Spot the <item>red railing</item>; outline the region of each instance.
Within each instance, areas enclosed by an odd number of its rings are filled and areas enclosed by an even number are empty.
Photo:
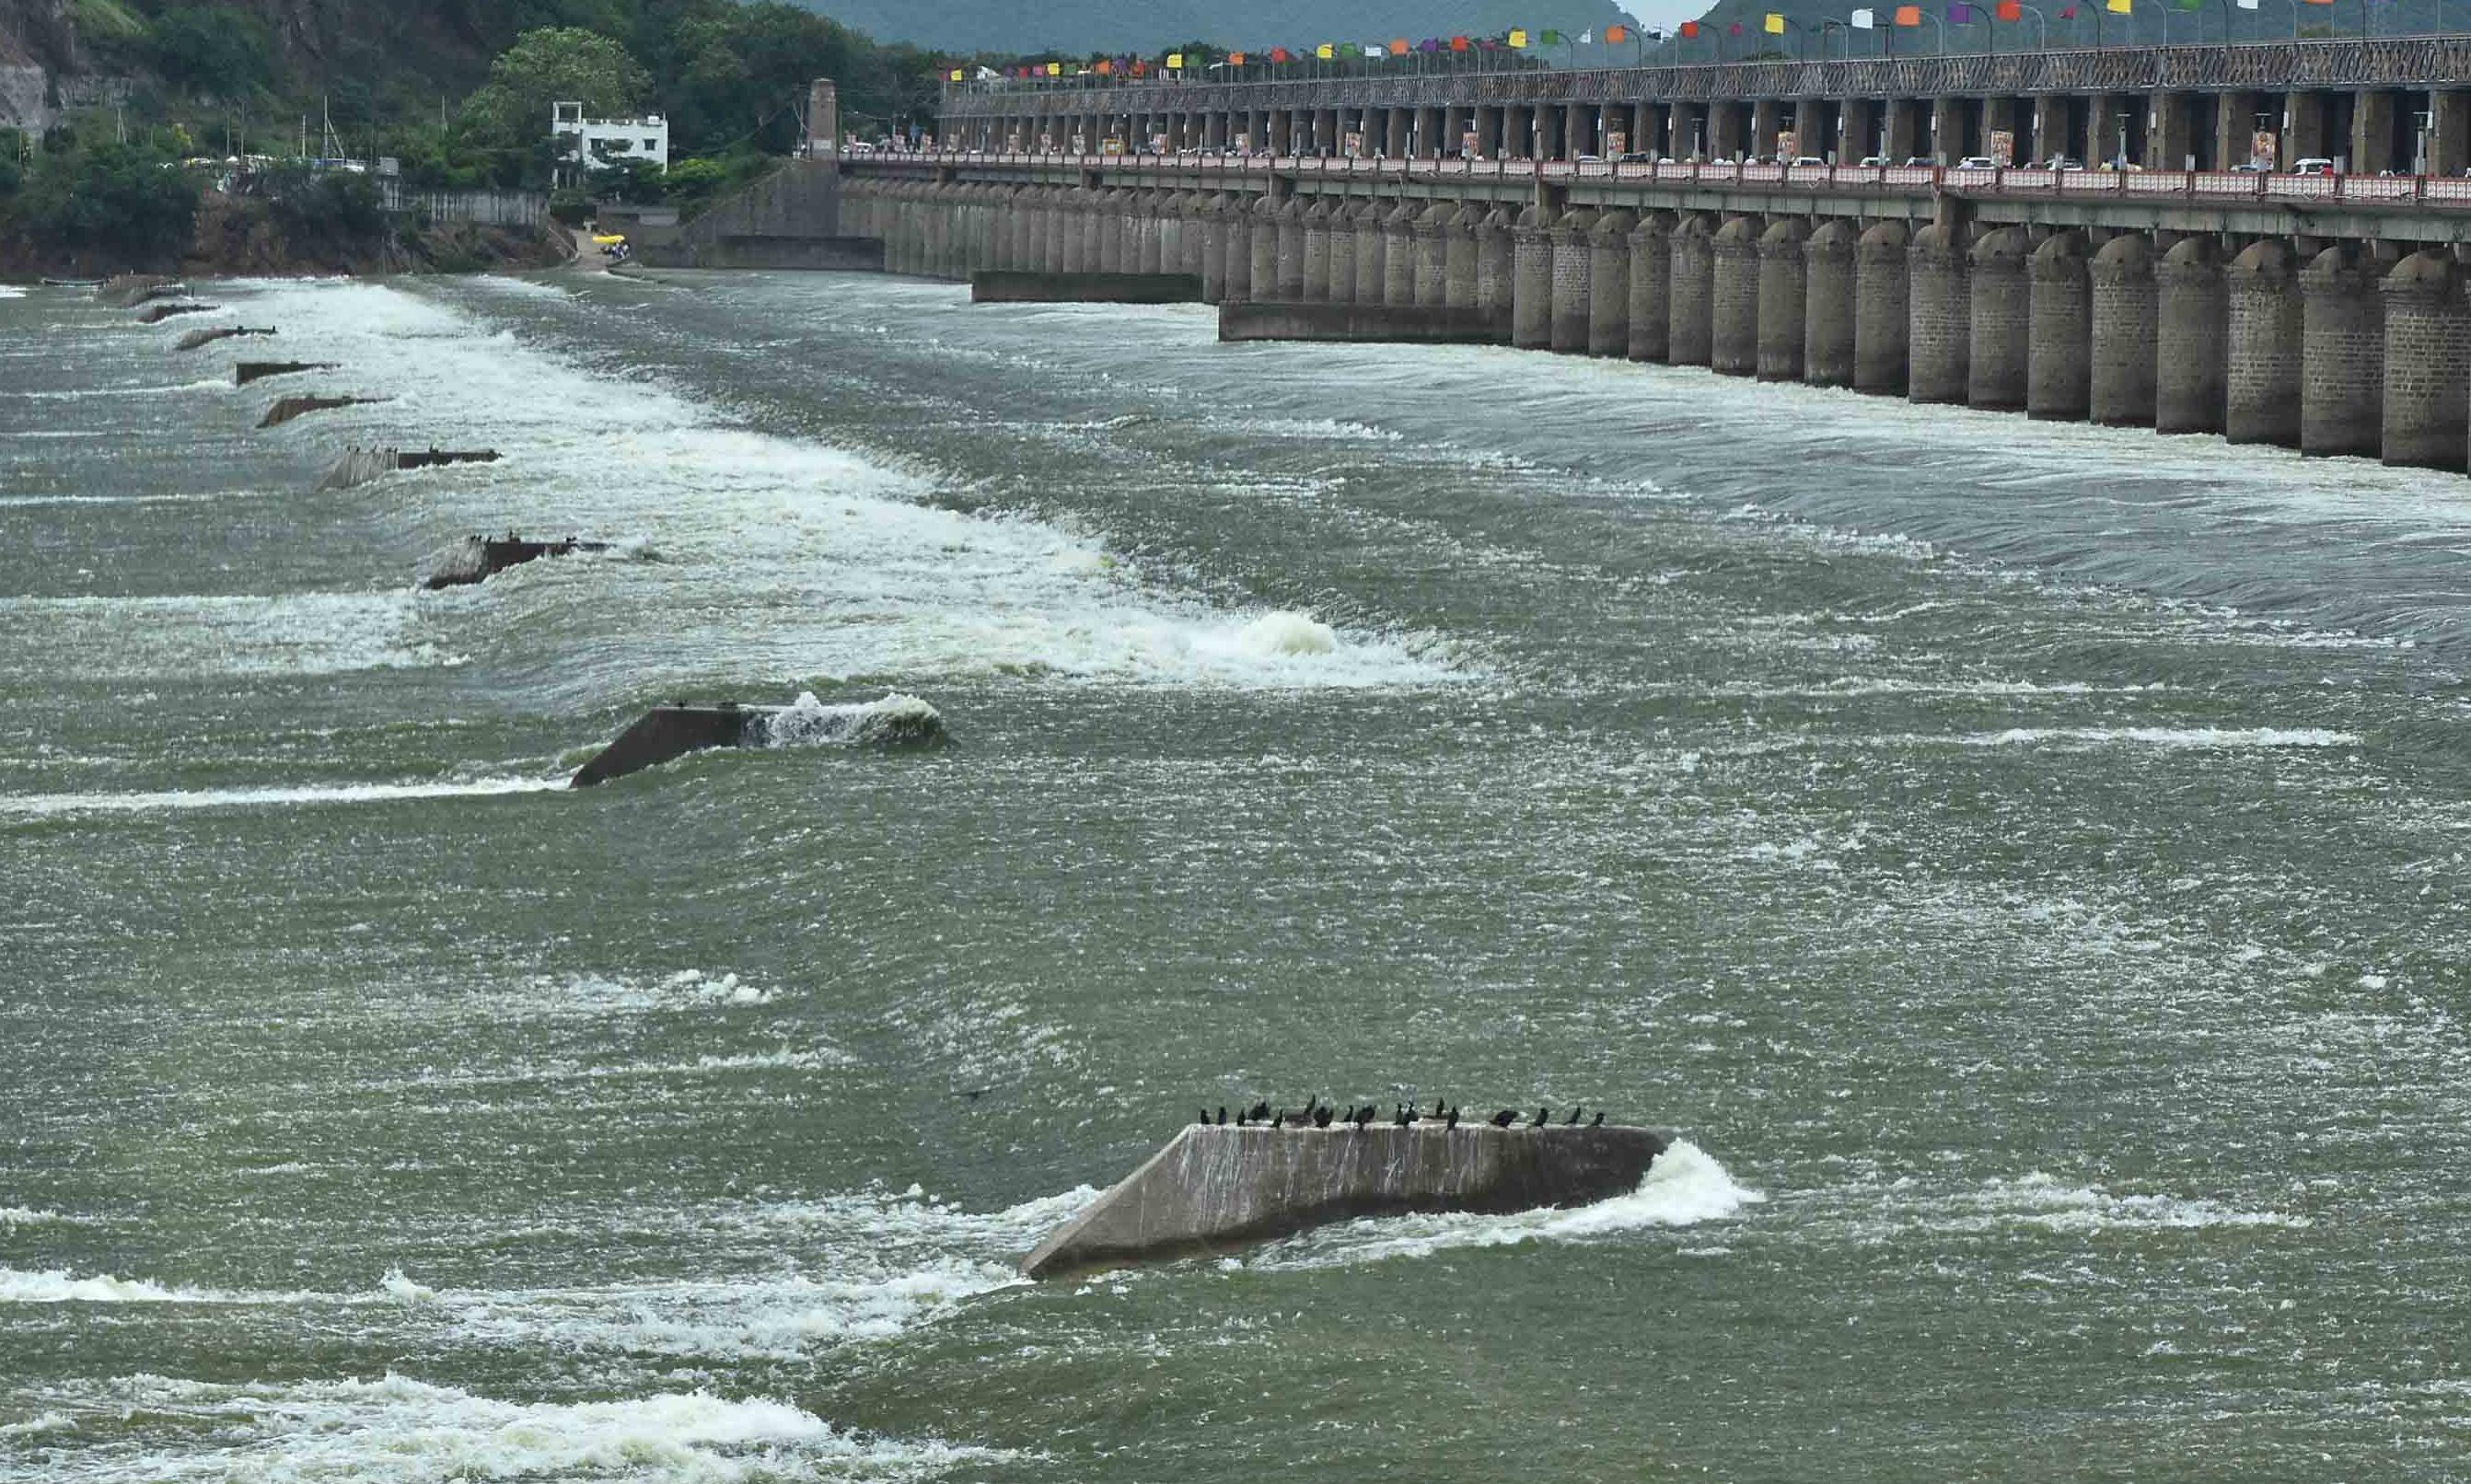
[[[949,151],[926,152],[870,151],[845,156],[845,163],[918,167],[1040,167],[1163,175],[1344,177],[1380,179],[1606,180],[1648,183],[1777,186],[1799,189],[1921,194],[1942,191],[1982,196],[2111,196],[2147,200],[2179,196],[2213,202],[2342,202],[2367,205],[2471,208],[2471,178],[2307,173],[2053,169],[2039,166],[1985,168],[1923,166],[1809,165],[1764,162],[1643,160],[1405,159],[1216,154],[1117,155]]]

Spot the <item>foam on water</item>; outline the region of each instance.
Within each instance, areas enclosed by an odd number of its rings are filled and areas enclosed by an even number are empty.
[[[232,1385],[140,1375],[96,1385],[63,1401],[72,1419],[88,1410],[124,1433],[126,1416],[176,1424],[176,1442],[157,1451],[142,1434],[64,1451],[22,1469],[0,1459],[0,1480],[65,1479],[87,1484],[137,1484],[141,1481],[246,1481],[285,1484],[350,1479],[381,1484],[438,1484],[470,1479],[594,1479],[656,1484],[739,1484],[739,1480],[916,1479],[1002,1461],[1007,1453],[934,1441],[904,1441],[849,1434],[784,1400],[725,1398],[703,1390],[576,1402],[510,1402],[390,1373],[379,1379],[337,1379]]]
[[[0,795],[0,815],[36,818],[94,814],[172,813],[209,810],[349,805],[461,797],[480,798],[560,790],[568,787],[565,778],[508,777],[460,781],[247,787],[143,792],[57,794],[13,796]]]
[[[1530,1241],[1580,1241],[1659,1229],[1686,1228],[1730,1219],[1766,1197],[1737,1183],[1720,1163],[1687,1139],[1678,1139],[1657,1159],[1636,1190],[1581,1208],[1547,1208],[1503,1215],[1469,1214],[1413,1215],[1366,1219],[1315,1230],[1274,1245],[1243,1265],[1267,1270],[1304,1269],[1424,1256],[1451,1249],[1502,1246]]]
[[[931,704],[917,696],[896,693],[863,703],[826,705],[811,692],[802,693],[791,705],[765,718],[765,738],[768,747],[790,747],[828,744],[882,745],[930,742],[945,736],[942,717]]]
[[[204,1304],[251,1302],[243,1298],[194,1288],[169,1286],[146,1281],[105,1276],[80,1277],[64,1270],[30,1271],[0,1267],[0,1305],[108,1304]]]
[[[408,593],[328,593],[258,596],[0,598],[0,673],[30,670],[108,679],[189,679],[210,675],[327,674],[459,665],[463,659],[420,635],[417,604]]]
[[[1957,738],[1958,743],[1969,746],[2014,746],[2050,744],[2103,745],[2129,744],[2175,749],[2318,748],[2356,746],[2363,740],[2356,734],[2318,728],[2122,728],[2066,727],[2059,728],[2015,728]]]
[[[0,1438],[12,1437],[31,1437],[74,1431],[76,1426],[75,1421],[63,1412],[48,1411],[24,1421],[0,1425]]]

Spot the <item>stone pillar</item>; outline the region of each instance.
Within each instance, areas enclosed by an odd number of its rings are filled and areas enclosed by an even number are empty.
[[[1757,370],[1759,265],[1757,245],[1764,224],[1757,217],[1740,216],[1728,220],[1715,235],[1711,246],[1713,255],[1710,367],[1722,375],[1752,376]]]
[[[1414,295],[1417,305],[1437,308],[1447,304],[1447,241],[1450,224],[1455,222],[1457,209],[1454,202],[1438,199],[1426,204],[1417,216],[1412,229],[1415,246]]]
[[[1306,301],[1326,301],[1330,297],[1330,226],[1333,204],[1327,197],[1315,200],[1305,208],[1302,217],[1303,237],[1301,266],[1300,297]]]
[[[1213,304],[1227,300],[1227,198],[1221,193],[1199,199],[1196,212],[1201,249],[1199,271],[1202,278],[1204,302]]]
[[[1891,164],[1899,165],[1919,153],[1919,137],[1923,105],[1918,99],[1889,98],[1884,105],[1886,110],[1885,140],[1882,153]]]
[[[2026,266],[2032,244],[2023,228],[2011,226],[1989,231],[1977,241],[1971,254],[1967,404],[1977,409],[2006,411],[2023,408],[2026,401],[2030,351],[2031,303]]]
[[[2348,170],[2354,175],[2372,176],[2396,166],[2393,152],[2395,94],[2382,89],[2362,89],[2355,94],[2347,157]],[[2412,163],[2406,159],[2400,163],[2407,167]]]
[[[1588,296],[1588,321],[1586,347],[1588,354],[1604,357],[1623,357],[1628,351],[1631,334],[1631,235],[1636,221],[1628,212],[1616,209],[1603,212],[1590,231],[1588,245],[1589,281]]]
[[[1533,109],[1528,106],[1513,104],[1503,108],[1503,136],[1498,157],[1506,159],[1523,159],[1532,157],[1534,134]]]
[[[1126,192],[1109,191],[1101,194],[1091,216],[1094,237],[1092,256],[1094,270],[1100,272],[1125,272],[1122,250],[1123,224],[1127,216]]]
[[[2155,349],[2155,428],[2160,434],[2221,433],[2224,428],[2228,304],[2218,247],[2212,236],[2191,236],[2172,247],[2155,271],[2157,316]]]
[[[1856,390],[1878,395],[1906,396],[1909,389],[1913,325],[1918,317],[1912,309],[1912,283],[1924,271],[1908,227],[1901,222],[1884,219],[1864,230],[1855,247],[1853,386]]]
[[[1410,116],[1404,108],[1393,108],[1388,110],[1381,149],[1387,157],[1397,159],[1406,157],[1410,149]]]
[[[2068,139],[2069,100],[2067,94],[2036,94],[2033,99],[2033,137],[2035,153],[2042,162],[2055,156],[2072,154],[2075,151]]]
[[[2471,376],[2466,376],[2466,362],[2471,360],[2471,313],[2466,311],[2460,270],[2448,250],[2418,251],[2397,263],[2382,279],[2386,332],[2382,457],[2387,464],[2466,469],[2466,425],[2471,423]]]
[[[1590,208],[1581,207],[1564,214],[1551,228],[1552,259],[1550,345],[1556,352],[1579,354],[1588,351],[1590,322],[1592,233],[1598,215]]]
[[[1514,249],[1512,345],[1520,348],[1549,348],[1552,338],[1552,244],[1550,238],[1551,217],[1542,208],[1531,206],[1520,214],[1514,229]]]
[[[1211,245],[1211,224],[1209,220],[1209,193],[1195,190],[1184,194],[1181,199],[1178,244],[1178,258],[1171,271],[1196,278],[1203,278]]]
[[[1757,243],[1758,262],[1755,374],[1761,381],[1800,381],[1804,374],[1807,289],[1804,244],[1810,229],[1801,218],[1780,218],[1768,225]]]
[[[2089,414],[2094,423],[2110,426],[2152,426],[2155,420],[2157,400],[2158,307],[2153,242],[2141,233],[2128,232],[2113,238],[2096,253],[2091,266],[2093,303]]]
[[[2088,413],[2092,352],[2092,296],[2083,237],[2074,230],[2055,232],[2033,252],[2028,269],[2031,281],[2025,384],[2028,415],[2042,420],[2083,420]],[[1983,293],[1986,278],[1977,269],[1976,294]],[[1978,330],[1985,320],[1978,305],[1974,322]]]
[[[1915,402],[1965,404],[1968,398],[1972,299],[1970,240],[1965,228],[1934,224],[1914,235],[1910,251],[1908,397]]]
[[[1367,200],[1353,208],[1353,219],[1356,237],[1353,259],[1355,275],[1354,302],[1377,306],[1385,302],[1387,275],[1387,242],[1383,224],[1390,209],[1377,200]]]
[[[1450,309],[1472,310],[1477,304],[1478,260],[1479,247],[1476,230],[1482,209],[1482,202],[1471,200],[1463,204],[1451,215],[1446,228],[1446,303]]]
[[[1425,106],[1416,109],[1414,136],[1406,145],[1406,152],[1422,158],[1436,158],[1442,153],[1441,141],[1445,126],[1446,110],[1438,107]]]
[[[2431,175],[2453,177],[2471,167],[2471,93],[2446,88],[2432,90],[2427,99],[2431,116],[2428,171]]]
[[[1855,261],[1857,240],[1855,224],[1844,219],[1829,219],[1813,230],[1801,247],[1805,269],[1802,380],[1812,386],[1847,387],[1854,385],[1857,340],[1857,278]]]
[[[2214,169],[2227,170],[2250,159],[2255,131],[2256,94],[2237,90],[2217,94]]]
[[[1477,225],[1477,308],[1487,313],[1508,313],[1513,308],[1515,270],[1515,224],[1506,208],[1497,204],[1491,207]]]
[[[1144,193],[1141,199],[1139,271],[1146,275],[1181,270],[1181,241],[1182,200],[1177,195],[1153,191]]]
[[[1300,301],[1303,296],[1305,243],[1304,216],[1307,208],[1303,198],[1291,198],[1280,206],[1276,217],[1277,226],[1275,268],[1278,299],[1286,302]]]
[[[1723,160],[1736,159],[1745,149],[1746,109],[1741,104],[1726,101],[1717,101],[1706,104],[1706,130],[1709,158]]]
[[[1757,100],[1752,106],[1752,130],[1748,150],[1752,158],[1770,161],[1776,156],[1781,125],[1781,106],[1776,100]]]
[[[2148,98],[2148,139],[2145,163],[2152,170],[2177,171],[2186,168],[2186,161],[2193,152],[2189,114],[2190,95],[2165,90],[2155,90]]]
[[[1963,153],[1963,100],[1952,96],[1940,96],[1931,101],[1931,146],[1933,157],[1942,166],[1953,164]]]
[[[2296,269],[2291,249],[2278,240],[2264,240],[2243,250],[2227,268],[2228,329],[2225,344],[2225,435],[2230,442],[2269,442],[2296,447],[2300,432],[2300,387],[2303,359],[2303,314],[2296,284]]]
[[[1412,199],[1401,199],[1383,219],[1384,252],[1383,303],[1396,306],[1411,306],[1415,303],[1416,263],[1414,229],[1420,204]]]
[[[1279,278],[1280,214],[1286,203],[1265,193],[1255,200],[1250,215],[1248,296],[1255,301],[1270,302],[1282,299]]]
[[[1327,296],[1330,301],[1344,303],[1357,302],[1357,261],[1358,224],[1354,215],[1359,201],[1343,199],[1330,203],[1330,212],[1326,224],[1326,264]]]
[[[1672,253],[1669,294],[1668,360],[1676,365],[1708,365],[1711,361],[1713,333],[1714,260],[1712,239],[1716,228],[1711,218],[1694,214],[1683,219],[1670,238]]]
[[[1815,99],[1803,99],[1797,104],[1795,109],[1796,154],[1826,158],[1832,148],[1831,143],[1822,138],[1824,128],[1822,102]]]
[[[2378,279],[2386,265],[2361,244],[2343,243],[2327,247],[2298,273],[2302,300],[2301,449],[2304,454],[2376,456],[2382,451],[2386,326]]]
[[[2281,168],[2287,172],[2300,158],[2326,154],[2323,109],[2319,98],[2308,91],[2293,90],[2285,94]]]
[[[1666,359],[1671,312],[1670,294],[1672,264],[1670,237],[1675,224],[1669,212],[1652,211],[1643,216],[1630,235],[1629,306],[1627,358],[1635,361],[1660,362]]]
[[[1084,189],[1077,188],[1064,194],[1058,204],[1057,247],[1058,272],[1075,273],[1091,271],[1084,255],[1086,237],[1083,229],[1086,204]]]

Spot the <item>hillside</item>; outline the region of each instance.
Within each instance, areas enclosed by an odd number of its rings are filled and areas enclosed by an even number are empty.
[[[1500,32],[1514,26],[1578,32],[1623,19],[1623,11],[1611,0],[1362,0],[1340,11],[1315,0],[1159,0],[1141,5],[1119,0],[1048,0],[1024,6],[1020,0],[800,0],[812,8],[879,38],[904,40],[957,53],[1064,54],[1156,49],[1191,39],[1234,47],[1348,39],[1368,40]]]

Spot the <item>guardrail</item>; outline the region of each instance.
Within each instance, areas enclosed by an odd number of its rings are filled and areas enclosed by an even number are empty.
[[[2245,201],[2471,208],[2471,177],[2187,171],[2055,169],[2039,166],[1973,169],[1935,166],[1820,165],[1715,161],[1402,159],[1216,154],[1107,155],[1020,153],[874,151],[845,157],[844,164],[935,168],[963,166],[1126,171],[1165,176],[1270,177],[1365,178],[1372,181],[1451,180],[1632,182],[1660,186],[1738,185],[1928,195],[1946,191],[1967,196],[2157,199],[2179,197],[2214,204]]]

